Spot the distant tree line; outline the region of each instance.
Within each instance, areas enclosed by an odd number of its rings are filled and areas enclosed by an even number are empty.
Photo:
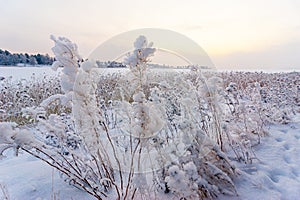
[[[126,65],[120,62],[112,61],[106,61],[104,62],[97,60],[96,63],[99,68],[126,68]]]
[[[8,65],[13,66],[18,65],[20,64],[25,66],[28,65],[50,65],[54,62],[54,58],[50,57],[48,54],[44,55],[38,54],[34,55],[30,55],[26,53],[25,54],[19,53],[10,53],[9,51],[0,49],[0,65]]]

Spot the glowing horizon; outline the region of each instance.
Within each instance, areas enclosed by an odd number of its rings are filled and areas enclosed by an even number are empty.
[[[81,54],[86,58],[101,43],[120,33],[139,28],[160,28],[172,30],[187,36],[199,44],[208,54],[212,59],[216,67],[223,68],[273,68],[292,68],[296,70],[300,70],[300,59],[298,59],[300,51],[300,2],[296,0],[288,0],[284,2],[277,0],[267,0],[263,2],[257,0],[245,1],[230,0],[225,2],[215,0],[209,1],[204,0],[184,2],[177,0],[160,1],[156,0],[149,2],[134,0],[129,2],[121,1],[98,1],[94,0],[82,1],[68,1],[48,0],[42,1],[30,0],[26,1],[14,0],[7,1],[0,0],[0,20],[1,24],[0,41],[0,48],[13,52],[34,53],[47,53],[52,55],[51,49],[53,45],[49,38],[50,34],[65,36],[77,43]]]

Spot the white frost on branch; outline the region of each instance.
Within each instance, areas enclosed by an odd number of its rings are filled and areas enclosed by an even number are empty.
[[[96,94],[97,84],[97,73],[92,69],[96,66],[89,62],[90,61],[86,61],[81,64],[82,68],[78,70],[76,81],[74,84],[72,113],[74,117],[75,121],[75,126],[77,131],[83,138],[87,146],[91,152],[96,152],[99,147],[99,130],[102,130],[100,122],[103,121],[101,117],[100,112],[97,106]]]
[[[15,123],[5,122],[1,122],[0,125],[0,158],[3,157],[3,152],[8,149],[13,147],[16,151],[16,155],[18,154],[18,150],[20,147],[24,147],[31,148],[32,146],[36,146],[39,144],[30,131],[25,129],[20,129],[16,128],[17,124]]]
[[[36,141],[33,135],[30,131],[25,129],[20,129],[22,130],[17,131],[15,137],[14,135],[14,140],[15,144],[21,147],[25,146],[26,145],[34,145],[34,144]]]
[[[134,49],[133,53],[129,54],[125,59],[125,64],[127,64],[130,66],[131,72],[137,75],[140,73],[144,73],[147,67],[147,63],[150,61],[149,57],[153,56],[156,50],[156,49],[152,47],[154,43],[150,42],[149,44],[145,36],[141,35],[136,40],[134,44]]]
[[[13,142],[13,139],[12,138],[14,135],[15,134],[13,129],[18,125],[16,123],[6,122],[1,122],[0,125],[0,144],[6,144],[4,143],[8,144]]]
[[[46,106],[57,99],[61,101],[63,105],[68,105],[68,104],[72,99],[73,89],[76,78],[82,57],[80,56],[78,52],[78,48],[76,44],[71,42],[70,40],[64,37],[60,37],[56,38],[52,34],[50,38],[54,41],[55,45],[52,49],[53,53],[54,53],[56,61],[52,64],[52,69],[56,71],[59,67],[63,67],[61,78],[61,82],[60,80],[62,91],[66,94],[64,95],[59,95],[53,96],[48,99],[44,100],[41,105]]]
[[[169,187],[171,191],[175,192],[176,193],[184,195],[182,196],[187,196],[188,190],[188,180],[186,179],[185,172],[178,167],[177,165],[172,165],[168,170],[169,176],[166,177],[165,180]]]

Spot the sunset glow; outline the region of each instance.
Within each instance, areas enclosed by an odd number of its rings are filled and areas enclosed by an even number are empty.
[[[232,0],[228,1],[195,1],[160,1],[156,0],[150,1],[98,1],[94,0],[82,1],[42,1],[30,0],[26,1],[14,0],[0,0],[0,22],[1,26],[0,39],[0,48],[14,52],[45,53],[51,54],[51,42],[48,38],[50,34],[66,36],[78,44],[81,54],[86,57],[101,43],[120,33],[139,28],[162,28],[172,30],[185,35],[196,42],[209,54],[216,66],[223,68],[239,67],[244,68],[258,68],[262,66],[266,68],[300,69],[300,61],[297,57],[300,51],[300,2],[295,0],[282,1],[278,0],[267,0],[262,2],[257,0],[243,1]]]

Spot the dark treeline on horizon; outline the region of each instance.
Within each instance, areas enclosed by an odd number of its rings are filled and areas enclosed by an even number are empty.
[[[44,55],[40,54],[30,55],[27,53],[10,53],[9,51],[0,49],[0,65],[11,66],[21,65],[24,66],[28,65],[32,66],[37,65],[50,65],[54,62],[54,58],[50,57],[48,54]]]

